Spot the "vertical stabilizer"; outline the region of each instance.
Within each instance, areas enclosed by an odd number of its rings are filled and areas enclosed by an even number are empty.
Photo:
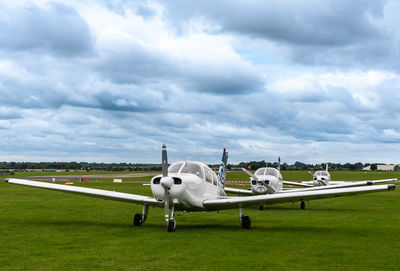
[[[278,156],[278,165],[277,168],[279,172],[280,170],[280,156]]]
[[[328,169],[329,165],[330,164],[326,163],[326,172],[328,172]]]
[[[225,183],[226,174],[225,171],[227,164],[228,157],[228,153],[227,153],[225,148],[224,147],[222,158],[222,162],[220,166],[219,171],[218,178],[221,184],[224,185]]]

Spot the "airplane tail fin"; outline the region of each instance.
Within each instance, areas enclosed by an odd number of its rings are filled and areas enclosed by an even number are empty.
[[[326,172],[328,172],[328,169],[329,165],[330,164],[326,163]]]
[[[279,172],[280,170],[280,155],[278,158],[278,165],[277,168]]]
[[[227,166],[228,154],[226,151],[226,150],[224,147],[222,158],[222,162],[219,169],[218,178],[221,184],[224,185],[225,183],[226,175],[225,170]]]

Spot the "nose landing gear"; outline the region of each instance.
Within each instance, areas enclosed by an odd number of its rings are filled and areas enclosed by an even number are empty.
[[[171,216],[169,220],[167,220],[167,228],[168,232],[175,232],[176,224],[176,222],[174,218],[175,213],[174,208],[174,206],[172,206],[171,209]]]

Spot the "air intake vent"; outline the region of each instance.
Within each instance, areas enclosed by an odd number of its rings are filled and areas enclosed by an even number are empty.
[[[179,178],[174,177],[173,180],[174,180],[174,184],[177,185],[182,184],[182,180]]]
[[[158,178],[153,179],[153,184],[160,184],[161,177],[160,179],[160,177],[156,177]]]

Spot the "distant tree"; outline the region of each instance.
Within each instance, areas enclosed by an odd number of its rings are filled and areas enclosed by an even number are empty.
[[[294,167],[297,169],[304,169],[306,166],[304,163],[297,161],[294,163]]]
[[[360,162],[354,164],[355,168],[355,169],[360,170],[364,169],[363,168],[363,164]]]
[[[394,171],[400,171],[400,165],[396,165],[395,167],[394,165]]]
[[[375,164],[371,164],[370,169],[373,170],[377,170],[377,165]]]

